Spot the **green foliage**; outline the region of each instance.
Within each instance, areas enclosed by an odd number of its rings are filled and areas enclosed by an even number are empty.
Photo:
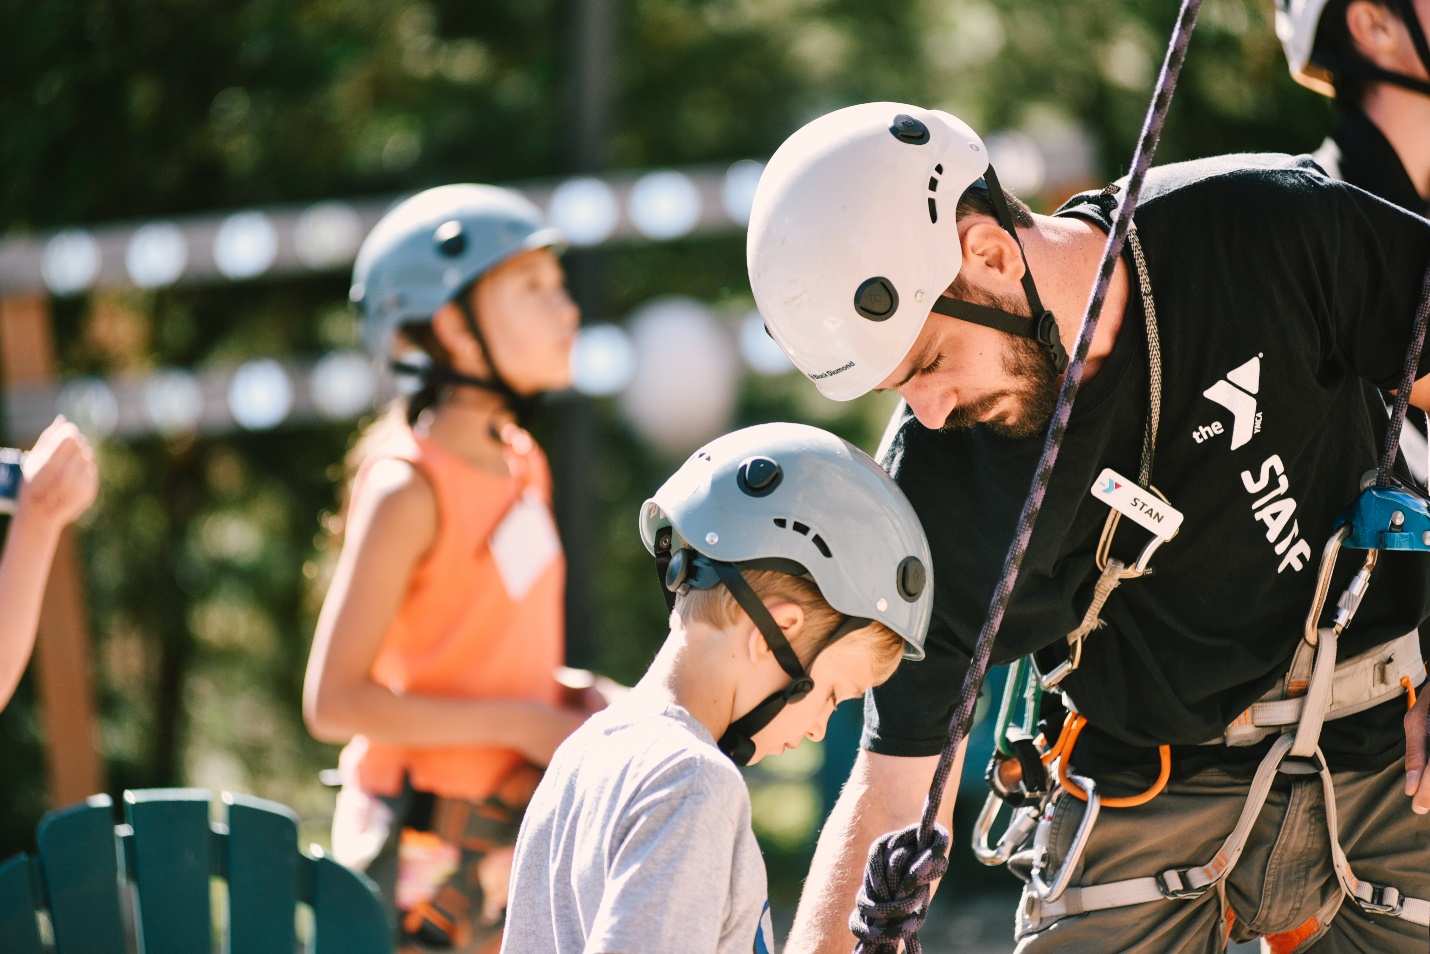
[[[392,0],[252,0],[222,7],[183,0],[136,0],[123,4],[11,3],[4,18],[12,34],[0,107],[0,226],[12,232],[334,196],[385,194],[453,180],[505,181],[558,174],[585,160],[573,148],[575,2],[427,3]],[[307,738],[298,699],[322,578],[322,515],[336,506],[338,467],[354,428],[332,426],[108,444],[102,452],[103,495],[82,536],[105,752],[112,786],[229,785],[296,805],[318,835],[331,802],[314,777],[337,753]],[[951,109],[982,130],[1078,125],[1090,134],[1100,178],[1124,171],[1176,7],[1161,0],[881,0],[613,0],[615,49],[605,159],[613,168],[715,162],[768,154],[799,123],[827,109],[867,99],[902,99]],[[356,340],[343,308],[346,275],[61,301],[55,319],[64,373],[123,374],[160,366],[208,366],[264,354],[308,358]],[[587,539],[571,539],[590,569],[587,661],[627,681],[638,676],[664,632],[664,612],[633,525],[637,505],[677,463],[640,442],[609,402],[579,409],[570,401],[554,409],[589,423],[594,466],[576,473],[551,418],[538,433],[552,450],[559,495],[584,512]],[[1287,79],[1264,0],[1207,3],[1161,149],[1162,162],[1225,151],[1312,148],[1327,123],[1328,107]],[[655,295],[682,294],[735,307],[749,304],[741,236],[733,235],[658,246],[630,245],[582,256],[588,317],[619,317]],[[42,750],[31,680],[0,721],[0,857],[27,844],[44,800]],[[798,378],[750,379],[740,399],[737,424],[780,418],[813,420],[872,448],[888,410],[887,399],[833,406]],[[1062,196],[1029,196],[1042,209]]]

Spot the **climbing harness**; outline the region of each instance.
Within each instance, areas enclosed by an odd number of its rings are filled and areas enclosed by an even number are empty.
[[[868,954],[896,954],[901,944],[911,954],[923,952],[918,933],[926,915],[932,884],[947,871],[948,835],[936,822],[955,756],[962,746],[990,660],[992,646],[1015,585],[1054,468],[1084,370],[1086,358],[1113,273],[1127,235],[1186,54],[1202,0],[1183,0],[1134,154],[1124,197],[1115,214],[1068,368],[1065,373],[1037,467],[982,628],[977,639],[959,702],[950,720],[948,736],[939,756],[920,823],[880,837],[871,848],[868,865],[849,925],[858,940],[855,950]]]

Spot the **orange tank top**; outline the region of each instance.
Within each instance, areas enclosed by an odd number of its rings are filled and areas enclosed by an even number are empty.
[[[509,475],[497,475],[477,468],[423,436],[404,428],[363,463],[353,483],[352,500],[361,492],[364,475],[377,459],[403,459],[418,469],[430,484],[437,502],[438,524],[434,542],[412,575],[403,600],[371,667],[371,679],[395,692],[558,703],[561,692],[553,676],[563,657],[563,599],[565,564],[551,509],[551,479],[545,456],[527,432],[513,427],[504,434]],[[382,744],[357,735],[344,750],[340,761],[344,778],[375,794],[396,795],[406,774],[415,788],[447,797],[478,799],[487,796],[524,758],[515,750],[490,746],[407,747]]]

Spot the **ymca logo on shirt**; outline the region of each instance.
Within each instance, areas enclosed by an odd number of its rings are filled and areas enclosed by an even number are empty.
[[[1256,396],[1259,392],[1260,362],[1263,355],[1259,354],[1243,364],[1233,369],[1202,393],[1206,397],[1232,413],[1230,449],[1235,450],[1245,445],[1260,431],[1262,418],[1258,412]],[[1191,434],[1198,445],[1226,432],[1220,420],[1199,427]]]
[[[1272,453],[1257,466],[1240,472],[1240,481],[1249,498],[1251,518],[1260,525],[1275,557],[1278,576],[1288,569],[1297,574],[1306,566],[1312,554],[1309,543],[1304,539],[1297,518],[1298,502],[1292,492],[1286,466],[1280,454]],[[1203,392],[1204,396],[1232,414],[1229,449],[1236,450],[1246,445],[1261,431],[1262,415],[1258,410],[1262,352],[1234,368]],[[1227,432],[1221,420],[1195,428],[1192,434],[1194,441],[1201,444]]]

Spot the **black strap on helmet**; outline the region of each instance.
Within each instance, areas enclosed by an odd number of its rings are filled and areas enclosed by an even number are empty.
[[[814,683],[792,647],[762,601],[742,574],[741,567],[774,570],[807,577],[806,569],[794,561],[773,558],[745,561],[739,565],[711,559],[689,548],[672,551],[672,531],[667,527],[658,532],[655,543],[655,563],[668,609],[673,610],[677,592],[683,588],[708,589],[723,584],[760,632],[779,665],[790,678],[789,684],[768,696],[747,713],[734,720],[718,740],[719,749],[738,765],[747,765],[756,752],[754,736],[772,722],[787,705],[801,701],[813,689]],[[821,644],[820,652],[840,637],[869,624],[868,618],[844,617],[828,639]]]
[[[489,377],[479,385],[503,398],[519,425],[526,426],[536,406],[536,397],[519,394],[501,372],[493,352],[487,342],[470,302],[469,289],[465,289],[453,300],[458,306],[489,370]],[[471,378],[468,383],[473,383],[479,379]]]
[[[474,387],[497,395],[511,412],[519,426],[527,427],[536,408],[539,396],[529,396],[518,393],[502,375],[470,304],[469,286],[452,300],[458,306],[490,372],[490,377],[479,377],[462,373],[447,365],[434,362],[411,362],[396,360],[389,362],[390,369],[395,373],[417,378],[425,384]]]
[[[1030,338],[1039,343],[1048,355],[1056,371],[1060,373],[1067,367],[1068,359],[1054,315],[1043,306],[1004,193],[992,165],[986,169],[982,179],[970,186],[987,191],[997,222],[1014,238],[1025,266],[1021,281],[1032,318],[942,295],[935,299],[931,311],[994,329],[1012,335]]]

